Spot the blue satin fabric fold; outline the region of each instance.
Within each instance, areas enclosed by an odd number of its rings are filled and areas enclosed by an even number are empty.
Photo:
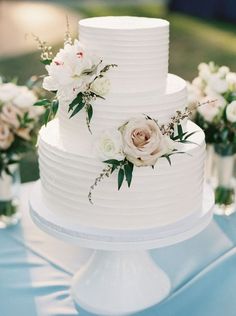
[[[30,316],[67,316],[78,315],[70,296],[70,284],[72,275],[86,262],[91,252],[62,242],[51,237],[42,232],[34,225],[29,217],[27,199],[31,185],[27,184],[22,187],[22,208],[23,218],[20,226],[0,231],[0,316],[13,316],[17,315]],[[135,315],[140,316],[236,316],[236,214],[230,217],[219,217],[214,219],[207,229],[194,238],[179,244],[165,248],[155,250],[151,252],[154,259],[169,274],[172,284],[172,291],[169,297],[160,304]],[[91,316],[86,311],[79,309],[79,316]]]

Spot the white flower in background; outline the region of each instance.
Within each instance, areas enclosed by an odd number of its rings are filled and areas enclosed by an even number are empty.
[[[19,87],[13,83],[4,83],[0,85],[0,102],[4,102],[3,103],[11,101],[14,98],[18,95],[19,91]]]
[[[18,93],[16,97],[14,97],[13,101],[14,105],[23,110],[27,110],[33,106],[33,105],[37,100],[37,98],[35,94],[25,86],[19,86],[18,89]]]
[[[102,161],[113,159],[119,160],[119,161],[124,159],[124,156],[122,148],[122,142],[121,133],[116,129],[111,129],[113,130],[109,130],[105,131],[96,139],[95,146],[97,153],[97,154],[101,160]]]
[[[228,89],[228,84],[225,78],[221,78],[218,74],[212,74],[208,81],[208,87],[213,91],[217,93],[221,94],[225,93]]]
[[[221,78],[225,78],[226,76],[230,71],[229,67],[225,66],[221,66],[218,70],[218,74]]]
[[[14,136],[10,130],[7,124],[1,121],[0,122],[0,149],[5,150],[9,148],[14,140]]]
[[[6,123],[13,128],[19,128],[20,124],[18,117],[22,117],[23,116],[23,112],[21,110],[9,103],[5,103],[7,104],[3,105],[0,115],[0,119],[4,122]]]
[[[188,99],[188,104],[190,105],[197,104],[195,103],[199,102],[200,98],[202,98],[202,93],[200,89],[196,86],[188,82],[187,83]]]
[[[236,101],[234,101],[230,103],[226,108],[226,117],[229,122],[236,123]]]
[[[108,78],[104,77],[99,78],[95,79],[91,85],[90,87],[91,91],[98,95],[103,96],[107,94],[109,92],[110,88],[110,80]]]
[[[216,73],[218,68],[217,67],[214,63],[215,62],[209,62],[211,63],[206,64],[208,63],[200,63],[198,67],[199,75],[199,77],[203,80],[207,82],[210,78],[213,73]]]
[[[199,77],[197,77],[193,79],[192,84],[193,86],[197,88],[201,91],[203,91],[205,87],[205,83],[203,79]]]
[[[127,123],[120,128],[122,134],[123,142],[123,150],[128,160],[137,166],[148,166],[156,164],[157,159],[164,155],[169,153],[172,149],[170,147],[171,140],[162,134],[157,124],[152,120],[144,118],[140,118],[136,119],[132,119]]]
[[[230,72],[226,75],[226,80],[228,84],[230,90],[236,91],[236,73]]]
[[[222,105],[224,100],[224,104],[226,104],[226,103],[225,99],[221,96],[217,96],[223,98],[220,100],[215,98],[217,97],[212,95],[206,97],[201,100],[202,103],[204,103],[206,104],[204,104],[199,107],[198,106],[198,111],[203,117],[206,121],[211,123],[223,110],[223,106]],[[213,102],[205,103],[207,101],[211,101]]]
[[[67,44],[57,54],[50,65],[47,65],[46,68],[48,72],[48,76],[44,79],[43,84],[44,89],[51,91],[58,91],[58,95],[63,98],[71,100],[80,92],[83,92],[94,77],[92,79],[91,75],[92,74],[88,75],[84,72],[91,70],[95,65],[99,63],[98,59],[86,52],[78,40],[75,40],[73,45]]]

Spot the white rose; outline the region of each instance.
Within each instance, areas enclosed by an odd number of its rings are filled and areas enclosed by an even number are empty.
[[[132,119],[127,123],[120,129],[122,134],[123,142],[123,150],[128,160],[137,166],[148,166],[156,164],[157,159],[171,151],[169,139],[167,136],[163,136],[157,124],[152,120],[144,118],[138,118],[136,119]]]
[[[0,101],[4,103],[7,102],[11,101],[12,99],[18,95],[19,88],[18,87],[18,86],[13,83],[5,83],[0,85]]]
[[[103,132],[96,140],[95,146],[97,154],[101,160],[102,161],[113,159],[119,160],[119,161],[124,159],[124,156],[122,148],[122,142],[121,133],[116,129],[114,130],[108,130]]]
[[[204,104],[199,107],[198,106],[198,111],[203,117],[206,121],[211,123],[216,117],[218,115],[223,112],[222,111],[224,106],[222,106],[224,100],[224,104],[226,104],[226,103],[225,99],[221,96],[220,97],[224,99],[219,100],[219,95],[218,98],[214,95],[215,96],[211,95],[206,97],[201,100],[201,103],[205,103],[205,104]],[[207,101],[211,101],[213,102],[206,103]]]
[[[5,150],[9,148],[14,140],[14,136],[12,132],[10,130],[7,124],[1,121],[0,122],[0,149]]]
[[[96,79],[95,80],[91,85],[90,87],[93,92],[101,96],[103,96],[107,94],[109,92],[110,88],[110,81],[109,79],[105,77],[101,77]]]
[[[221,94],[225,93],[228,89],[228,84],[225,78],[220,78],[218,74],[214,74],[210,76],[208,83],[209,88],[217,93]]]
[[[236,73],[230,72],[226,75],[226,80],[229,86],[229,89],[235,91],[236,89]]]
[[[32,108],[33,104],[37,101],[37,98],[33,92],[26,87],[24,86],[20,87],[19,86],[18,94],[13,100],[14,105],[21,109],[28,110],[31,106]]]
[[[236,123],[236,101],[234,101],[230,103],[226,108],[226,114],[227,120],[233,123]]]
[[[18,128],[20,124],[18,117],[18,116],[21,117],[23,116],[23,112],[19,109],[13,105],[9,103],[6,103],[2,108],[2,110],[0,114],[0,118],[1,120],[9,125],[14,128]]]

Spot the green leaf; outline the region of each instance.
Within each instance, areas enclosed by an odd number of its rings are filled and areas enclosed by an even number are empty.
[[[196,133],[198,132],[196,131],[194,131],[190,133],[186,135],[185,134],[184,140],[186,140],[190,137]]]
[[[177,126],[178,135],[180,140],[182,140],[182,139],[184,135],[183,131],[182,126],[183,125],[179,124]]]
[[[134,167],[133,163],[129,162],[128,163],[124,165],[124,167],[125,175],[128,186],[129,187],[130,187],[132,180],[133,167]]]
[[[52,63],[52,59],[43,59],[45,60],[41,60],[41,63],[45,65],[50,65]]]
[[[92,118],[93,114],[93,107],[90,105],[88,105],[87,109],[88,121],[90,122]]]
[[[69,108],[68,111],[69,112],[77,105],[83,103],[84,106],[83,98],[83,94],[80,92],[74,100],[69,104]]]
[[[119,161],[115,159],[108,159],[110,160],[102,161],[105,163],[118,166],[119,165],[120,165],[122,161]]]
[[[40,100],[34,103],[33,105],[36,106],[48,106],[51,102],[51,101],[47,99],[43,99],[41,100]]]
[[[167,160],[170,166],[171,166],[171,162],[170,155],[165,155],[167,156],[164,156]]]
[[[59,102],[57,99],[54,99],[52,102],[51,107],[53,115],[55,116],[58,110]]]
[[[124,172],[123,168],[120,168],[118,174],[118,189],[119,191],[121,187],[124,180]]]
[[[50,108],[46,109],[46,110],[44,114],[44,123],[46,127],[47,125],[47,124],[49,121],[51,114],[51,109]]]
[[[83,109],[84,105],[84,103],[80,103],[82,104],[78,104],[73,111],[70,117],[71,118],[75,115],[80,111]]]

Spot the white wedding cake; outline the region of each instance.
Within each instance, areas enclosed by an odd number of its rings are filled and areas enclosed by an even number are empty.
[[[201,129],[185,118],[182,123],[183,132],[189,135],[188,142],[178,142],[178,155],[175,148],[170,158],[165,150],[158,157],[156,149],[152,153],[155,157],[155,168],[149,160],[154,157],[143,153],[142,158],[132,156],[132,146],[137,145],[143,150],[141,143],[146,140],[146,146],[151,146],[148,137],[152,134],[163,148],[164,141],[148,118],[156,119],[159,126],[169,123],[177,111],[184,111],[187,100],[186,82],[176,75],[168,74],[169,23],[161,19],[134,17],[96,17],[80,20],[79,25],[79,40],[84,50],[92,56],[99,56],[105,64],[116,64],[107,72],[106,77],[109,81],[110,89],[104,98],[94,98],[93,107],[93,117],[90,124],[91,131],[89,131],[84,108],[77,114],[70,118],[68,114],[68,99],[59,97],[60,102],[57,117],[40,130],[38,145],[42,196],[45,204],[53,213],[64,214],[75,223],[90,227],[112,229],[147,229],[174,223],[186,217],[197,217],[202,210],[205,149],[204,135]],[[109,136],[114,128],[122,127],[120,131],[131,127],[126,122],[137,117],[133,122],[138,124],[139,128],[134,130],[132,138],[123,149],[127,153],[126,160],[134,164],[132,176],[132,183],[129,187],[125,181],[119,191],[117,187],[117,169],[93,187],[92,200],[88,198],[91,186],[104,168],[104,161],[109,158],[105,153],[115,148],[116,143],[109,142]],[[97,153],[99,135],[106,135],[104,142],[104,160]],[[97,89],[102,93],[107,89],[108,82],[104,80]],[[123,181],[124,173],[122,170],[118,176],[118,181]],[[141,119],[142,114],[148,122],[148,127]],[[56,61],[56,66],[64,66],[64,62]],[[82,52],[76,52],[80,59],[84,57]],[[128,135],[127,129],[122,135],[124,140]],[[142,123],[146,126],[142,131]],[[130,148],[126,147],[133,141]]]

